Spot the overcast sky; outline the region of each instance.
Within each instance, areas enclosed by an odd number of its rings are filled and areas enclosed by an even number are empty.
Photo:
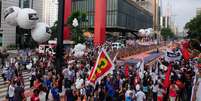
[[[201,0],[169,0],[170,1],[169,4],[170,6],[168,7],[172,8],[172,13],[171,13],[173,21],[174,20],[175,20],[177,27],[178,25],[179,31],[181,31],[183,30],[183,28],[188,21],[191,21],[189,20],[196,16],[196,8],[201,8]],[[164,11],[165,13],[165,8],[166,8],[168,4],[168,0],[160,0],[162,1],[163,8],[162,12],[163,10],[163,14],[165,14]]]

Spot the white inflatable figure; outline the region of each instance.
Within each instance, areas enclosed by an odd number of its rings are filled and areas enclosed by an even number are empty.
[[[152,28],[148,28],[150,35],[154,35],[154,30]]]
[[[75,46],[73,50],[74,54],[73,55],[78,58],[83,56],[85,52],[86,46],[82,44],[79,44],[75,45]]]
[[[34,40],[35,41],[39,43],[42,43],[48,41],[51,36],[51,31],[48,25],[44,23],[37,23],[34,29],[31,30],[31,35]]]
[[[20,27],[24,29],[31,29],[35,27],[37,22],[39,18],[36,11],[32,9],[28,8],[23,8],[25,9],[21,9],[18,14],[17,18],[17,22]]]
[[[140,29],[139,32],[140,36],[145,36],[145,29]]]
[[[7,8],[3,11],[4,13],[4,19],[6,23],[12,26],[17,26],[17,19],[16,19],[20,10],[22,10],[20,8],[15,6],[12,6]]]
[[[151,29],[149,28],[147,29],[145,29],[145,35],[147,36],[151,36],[152,34]]]

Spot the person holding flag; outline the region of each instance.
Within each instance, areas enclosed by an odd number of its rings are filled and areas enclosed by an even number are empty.
[[[112,71],[114,70],[114,65],[110,58],[107,54],[105,50],[102,49],[102,50],[99,55],[96,62],[94,67],[92,69],[88,78],[88,80],[90,83],[91,84],[95,86],[98,81],[99,81]]]

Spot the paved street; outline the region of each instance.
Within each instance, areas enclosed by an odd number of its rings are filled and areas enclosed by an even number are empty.
[[[8,87],[8,83],[6,83],[3,79],[1,75],[0,77],[0,101],[3,101],[1,100],[5,99],[7,93]],[[24,82],[25,86],[25,90],[28,91],[30,88],[30,83],[29,79],[31,74],[29,72],[23,71],[22,75],[23,75]],[[1,74],[2,74],[2,72],[0,73]]]
[[[0,0],[0,101],[201,101],[201,7],[201,2],[197,0],[106,0]]]

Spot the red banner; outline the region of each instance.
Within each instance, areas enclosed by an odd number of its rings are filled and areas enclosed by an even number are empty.
[[[114,69],[114,66],[111,60],[107,54],[104,50],[102,50],[98,57],[98,58],[94,67],[93,67],[91,72],[88,78],[88,81],[94,85],[96,84],[96,82],[100,80]]]
[[[170,83],[170,78],[172,67],[172,66],[173,65],[169,64],[167,72],[165,74],[165,79],[163,83],[164,88],[168,88],[171,82]]]
[[[129,67],[127,63],[125,66],[124,72],[125,74],[126,79],[127,78],[129,77]]]

